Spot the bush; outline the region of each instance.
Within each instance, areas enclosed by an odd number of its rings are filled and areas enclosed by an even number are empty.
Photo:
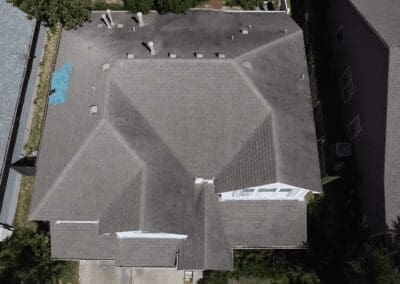
[[[157,5],[157,10],[161,13],[165,13],[169,12],[176,13],[183,13],[189,9],[190,8],[194,7],[203,2],[205,1],[203,0],[158,0]]]
[[[135,12],[142,12],[145,14],[149,13],[149,12],[153,7],[155,3],[154,4],[154,0],[124,0],[124,6],[128,11]]]
[[[49,26],[53,27],[59,22],[67,29],[75,28],[89,19],[91,8],[91,0],[45,0],[47,1],[39,0],[13,0],[12,3],[31,16],[41,21],[46,22]]]
[[[50,283],[55,281],[62,272],[65,266],[65,262],[55,261],[51,261],[50,244],[48,233],[42,232],[37,232],[29,228],[16,228],[11,238],[0,243],[0,283]]]
[[[124,6],[120,4],[116,3],[107,3],[104,1],[95,1],[92,6],[92,10],[108,10],[106,9],[115,10],[123,10],[124,8]]]

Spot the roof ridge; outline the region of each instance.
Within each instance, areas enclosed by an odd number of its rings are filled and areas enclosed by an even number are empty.
[[[73,165],[75,161],[79,156],[86,148],[92,140],[93,138],[100,130],[103,126],[106,119],[102,118],[92,131],[87,136],[80,145],[77,150],[73,156],[68,162],[61,172],[56,178],[50,186],[44,195],[37,204],[35,208],[30,208],[29,219],[34,221],[35,216],[43,205],[48,199],[57,184],[59,184],[68,171]]]
[[[247,56],[253,54],[258,53],[264,50],[281,43],[290,39],[299,33],[303,34],[302,33],[304,32],[300,29],[285,35],[267,43],[260,46],[244,53],[232,59],[238,62],[241,60],[244,60]]]

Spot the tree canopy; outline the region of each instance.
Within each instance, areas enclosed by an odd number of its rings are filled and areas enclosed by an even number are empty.
[[[66,262],[51,261],[50,242],[48,233],[44,232],[37,232],[30,228],[16,228],[11,238],[0,243],[0,283],[47,283],[55,281],[63,270]]]
[[[31,16],[39,20],[46,22],[49,26],[53,26],[58,23],[60,23],[67,29],[76,28],[89,19],[92,4],[90,0],[12,0],[12,3]]]

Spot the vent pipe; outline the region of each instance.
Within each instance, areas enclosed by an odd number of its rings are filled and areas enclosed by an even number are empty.
[[[150,53],[151,55],[155,55],[156,53],[154,47],[154,43],[151,41],[150,40],[147,44],[149,49],[150,49]]]
[[[107,27],[107,29],[112,29],[112,27],[108,20],[106,15],[104,14],[103,13],[101,17],[105,23]]]
[[[115,25],[112,18],[111,11],[110,9],[107,9],[107,15],[110,21],[111,25],[111,26],[115,26]]]
[[[141,12],[137,12],[137,19],[139,27],[143,27],[145,24],[143,20],[143,13]]]

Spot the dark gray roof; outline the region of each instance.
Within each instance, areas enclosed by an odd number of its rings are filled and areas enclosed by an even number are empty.
[[[375,30],[380,37],[391,47],[400,47],[400,21],[399,17],[400,9],[400,2],[396,0],[381,0],[377,1],[371,0],[350,0],[360,13]]]
[[[297,201],[262,200],[264,201],[225,201],[220,204],[220,214],[225,234],[232,247],[249,247],[260,248],[264,247],[277,248],[292,248],[301,247],[307,238],[307,216],[306,203]]]
[[[164,246],[163,255],[154,266],[168,266],[175,262],[173,255],[178,253],[179,269],[232,269],[231,245],[222,225],[230,217],[225,214],[223,223],[216,193],[251,186],[274,182],[282,182],[317,191],[321,189],[312,111],[302,33],[287,14],[253,13],[231,13],[204,11],[191,11],[183,15],[163,15],[151,14],[145,17],[146,27],[139,29],[127,13],[113,13],[114,22],[124,23],[124,28],[110,31],[98,27],[100,14],[93,14],[92,21],[79,30],[63,32],[57,64],[57,68],[69,62],[73,66],[66,103],[57,106],[49,105],[39,156],[36,182],[31,207],[30,218],[36,220],[99,220],[98,234],[137,230],[188,235],[188,239],[178,245],[171,243]],[[159,250],[160,243],[152,243],[134,256],[114,256],[119,264],[146,265],[153,257],[144,257]],[[296,222],[304,231],[293,238],[297,247],[305,238],[305,223],[285,217],[283,226],[296,227],[291,223]],[[195,177],[215,178],[216,189],[194,185]],[[151,58],[141,41],[154,40],[157,54]],[[265,246],[281,246],[281,241],[269,230],[269,241]],[[248,35],[239,34],[239,30],[250,23],[252,27]],[[192,54],[200,49],[205,55],[205,59],[194,59]],[[98,114],[89,115],[89,105],[98,105]],[[124,242],[123,251],[142,244]],[[224,52],[228,59],[217,59],[214,52]],[[135,60],[124,59],[127,52],[135,52]],[[101,65],[110,62],[110,70],[102,73]],[[178,55],[178,59],[167,59],[170,50]],[[276,208],[266,206],[265,210],[276,212]],[[131,31],[131,26],[136,26],[136,32]]]
[[[388,54],[389,58],[388,75],[386,126],[385,149],[384,182],[384,191],[386,223],[389,227],[393,227],[393,223],[398,221],[398,216],[400,216],[400,190],[399,192],[400,178],[399,172],[400,166],[400,129],[398,125],[400,118],[399,112],[400,106],[400,8],[400,1],[388,0],[375,1],[371,0],[351,0],[355,7],[371,27],[384,42],[389,51]]]
[[[0,42],[0,129],[0,180],[1,180],[4,163],[8,149],[10,137],[23,81],[29,53],[35,22],[27,19],[27,15],[5,1],[0,1],[0,33],[1,37]]]

